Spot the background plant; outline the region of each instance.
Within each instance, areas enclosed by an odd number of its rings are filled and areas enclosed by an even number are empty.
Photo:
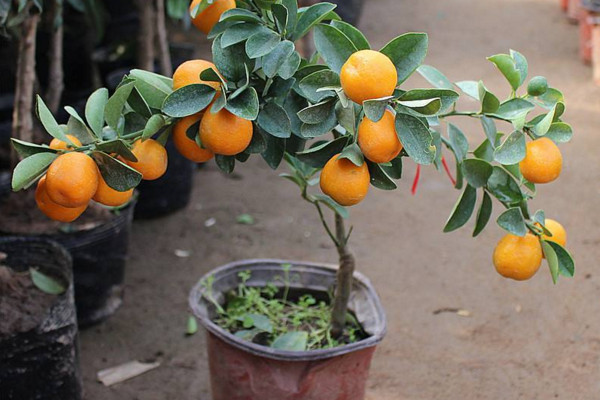
[[[85,119],[70,109],[71,118],[65,127],[59,125],[42,101],[38,100],[38,114],[43,125],[52,136],[66,142],[66,132],[77,137],[83,145],[71,151],[85,152],[94,159],[109,186],[120,191],[130,190],[140,182],[142,176],[122,160],[136,161],[130,149],[137,139],[156,138],[164,144],[174,124],[182,118],[202,112],[217,113],[224,109],[236,116],[254,122],[254,131],[250,145],[236,156],[215,155],[215,162],[221,170],[230,174],[238,163],[244,163],[253,155],[260,155],[271,168],[277,169],[284,160],[291,171],[283,177],[298,185],[302,197],[316,208],[325,229],[338,250],[340,265],[332,310],[331,333],[334,338],[343,334],[355,260],[347,244],[353,228],[347,229],[348,210],[329,197],[312,190],[324,165],[336,155],[358,166],[367,165],[371,185],[382,190],[394,190],[402,176],[402,163],[408,160],[440,169],[444,151],[452,154],[456,162],[456,187],[461,194],[444,228],[447,233],[464,226],[478,209],[473,235],[478,236],[491,218],[494,197],[506,210],[497,219],[498,226],[517,237],[531,236],[548,238],[552,234],[545,228],[545,213],[541,210],[530,212],[528,202],[536,195],[536,186],[522,176],[518,164],[526,157],[528,141],[546,137],[557,143],[566,143],[572,138],[572,128],[561,120],[565,110],[563,94],[539,77],[531,80],[526,91],[528,67],[526,58],[516,50],[488,57],[510,85],[510,96],[503,100],[488,90],[482,81],[465,81],[453,83],[436,68],[424,64],[429,39],[425,33],[407,33],[392,40],[379,51],[390,59],[397,71],[397,88],[390,96],[367,100],[361,106],[348,99],[340,82],[340,70],[352,54],[372,47],[358,29],[340,20],[332,3],[321,3],[299,10],[295,0],[269,2],[237,1],[237,8],[224,12],[207,37],[213,41],[212,52],[216,70],[208,68],[199,74],[202,81],[219,83],[218,89],[203,83],[194,83],[173,91],[172,79],[146,71],[134,70],[124,78],[111,98],[103,88],[91,96],[85,109]],[[357,142],[357,127],[365,117],[377,123],[387,110],[394,110],[395,130],[404,148],[398,157],[386,163],[373,163],[365,158]],[[18,191],[35,183],[62,152],[16,140],[14,145],[24,159],[17,167],[13,176],[13,188]],[[554,281],[561,275],[569,277],[574,275],[574,261],[562,244],[542,239],[541,243]],[[482,122],[482,143],[472,150],[464,133],[453,121],[472,117]],[[307,59],[298,53],[293,43],[313,31],[316,54]],[[404,90],[401,85],[416,71],[433,86],[428,88]],[[479,107],[473,110],[459,110],[456,105],[460,92],[478,101]],[[200,147],[199,121],[187,130],[187,136]],[[204,0],[191,10],[193,19],[214,2]],[[334,215],[333,224],[326,214],[328,208]]]

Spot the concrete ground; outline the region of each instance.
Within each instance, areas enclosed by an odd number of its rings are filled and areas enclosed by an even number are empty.
[[[598,205],[599,158],[600,90],[591,83],[591,70],[578,60],[578,29],[568,23],[558,6],[558,0],[458,0],[448,1],[368,0],[361,25],[376,49],[405,31],[427,31],[430,35],[430,51],[426,62],[442,69],[451,80],[483,79],[488,87],[506,96],[508,86],[485,57],[514,48],[529,57],[532,75],[542,74],[565,93],[568,109],[565,117],[574,127],[576,135],[571,144],[562,146],[566,166],[559,182],[541,188],[534,206],[546,209],[547,215],[562,222],[569,231],[569,247],[577,261],[576,278],[553,285],[546,267],[532,281],[521,283],[505,280],[495,273],[490,256],[503,232],[493,224],[477,240],[470,237],[471,228],[444,235],[441,229],[458,195],[444,175],[428,168],[416,197],[409,194],[415,165],[405,162],[406,178],[396,192],[371,191],[366,202],[352,209],[355,231],[351,240],[361,271],[370,277],[378,289],[388,313],[389,333],[376,353],[369,382],[369,399],[377,400],[600,399],[600,274],[595,269],[600,239]],[[212,165],[197,174],[193,199],[188,209],[162,220],[134,223],[125,304],[111,320],[81,334],[81,355],[87,400],[210,399],[204,334],[184,338],[187,315],[187,295],[195,280],[214,267],[238,259],[264,257],[336,262],[336,255],[311,208],[300,199],[294,186],[284,182],[258,158],[239,168],[233,178],[224,176]],[[94,379],[98,370],[134,359],[149,359],[161,357],[162,367],[125,383],[106,389]],[[254,226],[236,225],[236,216],[249,212],[258,221]],[[433,314],[435,310],[448,307],[469,310],[469,318],[450,313]],[[464,124],[470,138],[483,138],[478,125]],[[191,251],[189,259],[176,257],[175,250]],[[205,228],[205,220],[216,218],[215,225]],[[418,77],[410,85],[425,85]],[[471,102],[461,106],[476,108]]]

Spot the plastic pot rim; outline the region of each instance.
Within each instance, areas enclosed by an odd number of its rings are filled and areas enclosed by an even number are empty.
[[[191,291],[189,297],[189,305],[195,316],[207,331],[232,346],[254,355],[270,359],[295,362],[323,360],[373,347],[382,341],[387,331],[387,322],[384,310],[379,297],[369,279],[359,272],[354,271],[354,279],[366,292],[376,311],[381,328],[366,339],[353,343],[329,349],[322,349],[306,351],[298,351],[280,350],[250,342],[237,337],[213,322],[208,314],[203,311],[200,306],[205,291],[204,284],[209,277],[216,276],[227,271],[241,267],[251,271],[253,267],[268,264],[291,264],[295,267],[300,266],[305,267],[313,271],[335,275],[338,268],[326,264],[309,262],[277,259],[250,259],[232,262],[211,270],[201,278]]]

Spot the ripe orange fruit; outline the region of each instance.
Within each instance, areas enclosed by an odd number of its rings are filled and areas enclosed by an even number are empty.
[[[370,176],[366,162],[361,166],[357,166],[347,159],[338,159],[339,153],[328,161],[322,171],[320,178],[321,191],[332,198],[339,204],[343,206],[351,206],[357,204],[363,200],[367,194],[370,182]]]
[[[50,148],[56,150],[65,150],[72,149],[73,147],[65,142],[55,138],[53,138],[49,145]],[[66,135],[69,140],[76,146],[74,147],[79,147],[82,145],[79,139],[76,137],[72,135]]]
[[[498,273],[504,277],[520,281],[527,280],[534,276],[539,269],[541,265],[543,254],[542,248],[538,237],[529,232],[525,237],[521,237],[510,234],[508,234],[501,239],[495,249],[493,256],[493,262]]]
[[[342,87],[347,96],[356,103],[361,104],[366,100],[380,98],[392,95],[397,85],[397,71],[393,63],[387,56],[377,51],[369,50],[361,50],[351,55],[343,66],[340,74]]]
[[[386,110],[381,120],[377,122],[372,121],[366,117],[360,123],[358,129],[358,144],[362,152],[366,158],[375,163],[386,163],[396,158],[403,148],[402,144],[399,139],[395,127],[395,117],[392,111]]]
[[[132,152],[138,160],[137,162],[126,160],[127,164],[142,174],[142,178],[145,180],[155,180],[161,177],[166,172],[168,164],[168,158],[166,149],[159,143],[156,140],[150,139],[143,141],[139,139],[133,143]]]
[[[193,115],[183,118],[174,125],[173,132],[173,141],[176,148],[183,156],[192,161],[198,163],[203,163],[213,158],[214,154],[209,150],[199,147],[195,140],[190,139],[187,135],[187,131],[192,125],[201,120],[202,116],[201,112]]]
[[[192,84],[204,84],[212,87],[216,90],[218,90],[220,86],[219,82],[204,81],[200,79],[200,75],[204,70],[211,69],[217,70],[213,63],[205,60],[197,59],[199,60],[192,60],[182,63],[175,71],[173,77],[173,89],[176,90],[182,87]]]
[[[204,147],[216,154],[230,156],[238,154],[244,151],[251,142],[253,134],[253,126],[252,122],[237,116],[222,108],[218,113],[206,112],[202,118],[200,129],[200,138]]]
[[[93,200],[101,204],[111,207],[118,207],[123,205],[130,201],[133,195],[134,189],[123,192],[118,191],[110,187],[99,172],[98,174],[99,180],[98,188],[94,196],[93,195]]]
[[[520,170],[522,174],[529,182],[539,184],[548,183],[558,178],[562,169],[562,156],[559,148],[551,139],[543,137],[528,143],[526,147],[526,157],[520,163]]]
[[[35,198],[38,208],[48,217],[57,221],[66,223],[71,222],[78,218],[87,208],[87,203],[79,207],[71,208],[62,206],[54,202],[48,195],[46,188],[46,177],[42,177],[38,183],[35,194]]]
[[[56,203],[64,207],[74,208],[83,206],[87,204],[95,193],[98,186],[98,169],[93,159],[84,153],[78,152],[70,152],[58,156],[51,164],[47,172],[46,179],[46,190],[51,200]]]
[[[227,11],[236,7],[235,0],[215,0],[212,5],[209,6],[197,15],[192,21],[196,28],[206,34],[208,34],[219,20],[222,14]],[[201,0],[193,0],[190,6],[190,11],[191,13],[195,6],[199,4]]]
[[[550,219],[545,219],[545,226],[552,234],[552,236],[543,235],[542,238],[547,241],[551,241],[557,243],[563,247],[567,246],[566,245],[567,239],[567,234],[565,228],[558,222],[554,220]]]

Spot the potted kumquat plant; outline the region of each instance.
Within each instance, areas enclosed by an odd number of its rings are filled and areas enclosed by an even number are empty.
[[[455,157],[457,176],[455,186],[462,192],[443,230],[449,233],[466,225],[478,207],[473,235],[477,236],[490,222],[494,198],[505,209],[496,221],[507,233],[493,252],[493,263],[502,277],[527,281],[537,273],[545,257],[553,280],[574,275],[574,261],[566,249],[566,232],[559,223],[546,218],[543,210],[532,212],[527,205],[536,195],[536,185],[556,181],[562,170],[562,157],[558,145],[570,141],[573,129],[561,119],[565,109],[563,95],[540,76],[528,80],[528,60],[517,50],[488,57],[509,83],[510,95],[502,101],[480,81],[452,82],[437,69],[424,64],[429,41],[425,33],[404,33],[379,50],[373,50],[367,38],[355,27],[341,20],[330,2],[299,8],[296,0],[193,0],[190,10],[194,24],[212,40],[212,60],[192,60],[182,64],[170,78],[142,70],[131,70],[110,98],[101,90],[91,97],[78,130],[71,132],[83,146],[58,150],[16,141],[24,158],[14,171],[13,187],[16,191],[37,183],[44,188],[53,207],[70,210],[91,199],[98,188],[92,183],[104,181],[111,193],[131,191],[141,180],[160,176],[166,164],[164,145],[171,136],[180,153],[197,163],[214,159],[220,169],[229,173],[255,155],[260,155],[271,168],[278,169],[283,162],[289,170],[281,176],[297,186],[301,197],[314,208],[339,254],[339,268],[286,260],[245,260],[218,268],[200,280],[190,295],[190,306],[208,332],[208,351],[214,400],[363,399],[371,357],[386,331],[385,315],[373,287],[363,275],[355,271],[356,261],[350,247],[349,207],[364,201],[371,189],[395,190],[405,162],[443,168],[444,152]],[[466,118],[481,121],[483,134],[479,145],[473,149],[456,122]],[[70,141],[40,100],[37,114],[50,135],[64,142]],[[307,59],[297,51],[294,43],[312,31],[316,53]],[[434,87],[404,90],[403,83],[416,71]],[[477,101],[477,109],[463,111],[456,105],[461,92]]]

